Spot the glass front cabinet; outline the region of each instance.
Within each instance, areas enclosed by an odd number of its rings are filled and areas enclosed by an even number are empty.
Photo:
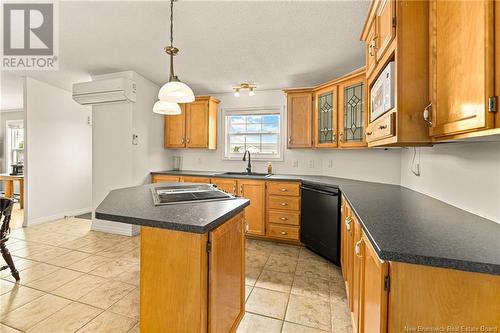
[[[331,85],[315,92],[314,103],[314,127],[313,131],[314,135],[314,146],[318,148],[333,148],[337,147],[337,141],[338,137],[337,133],[338,97],[337,85]]]
[[[339,119],[338,140],[338,147],[367,147],[365,135],[366,127],[368,119],[368,115],[366,102],[366,87],[365,74],[348,79],[339,83],[338,89],[339,93],[339,110],[338,115]]]

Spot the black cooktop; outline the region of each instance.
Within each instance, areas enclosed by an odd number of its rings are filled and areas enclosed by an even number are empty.
[[[152,187],[151,192],[152,190],[153,200],[155,205],[164,205],[178,203],[184,203],[206,201],[234,199],[234,196],[224,192],[209,184],[194,184],[192,185],[173,185]]]

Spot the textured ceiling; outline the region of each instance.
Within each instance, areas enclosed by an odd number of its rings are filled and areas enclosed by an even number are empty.
[[[175,69],[179,78],[190,85],[197,94],[229,92],[233,86],[244,81],[257,83],[259,90],[316,85],[364,65],[363,43],[358,40],[369,5],[369,1],[194,1],[180,0],[174,4],[174,43],[180,50],[180,55],[175,58]],[[163,48],[169,42],[169,3],[165,1],[144,2],[60,1],[60,56],[61,70],[57,72],[34,72],[27,74],[71,90],[71,83],[77,80],[88,80],[88,76],[126,70],[133,70],[160,85],[168,79],[168,57],[163,52]]]

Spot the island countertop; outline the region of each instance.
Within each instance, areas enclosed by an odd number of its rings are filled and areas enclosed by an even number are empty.
[[[305,175],[273,175],[260,178],[266,181],[300,181],[304,183],[315,183],[339,188],[351,206],[379,257],[384,260],[457,269],[467,271],[500,275],[500,224],[458,208],[423,194],[401,186],[325,176]],[[212,171],[158,171],[151,174],[227,178],[246,178],[243,176],[234,176]]]
[[[227,200],[187,203],[183,203],[168,205],[155,206],[152,199],[151,190],[152,184],[113,190],[112,190],[95,211],[96,218],[99,219],[152,227],[197,233],[206,233],[216,228],[223,223],[243,210],[249,203],[249,199],[239,198]],[[178,183],[174,183],[171,185],[178,185]]]

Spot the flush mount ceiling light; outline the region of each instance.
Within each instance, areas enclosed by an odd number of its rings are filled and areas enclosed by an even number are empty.
[[[254,96],[255,94],[256,85],[254,84],[245,83],[241,83],[238,87],[234,87],[233,89],[234,93],[232,94],[236,97],[239,97],[240,95],[240,90],[247,90],[249,91],[248,95],[250,96]]]
[[[179,49],[173,46],[173,4],[175,0],[170,0],[170,45],[164,48],[165,52],[170,56],[170,72],[169,81],[161,87],[158,96],[160,102],[166,102],[164,103],[155,103],[154,112],[165,114],[172,114],[167,112],[176,112],[179,110],[177,114],[181,113],[179,105],[176,107],[170,104],[181,103],[189,103],[194,101],[195,97],[193,92],[189,86],[179,80],[177,76],[174,73],[173,57],[177,55],[179,51]],[[165,107],[168,109],[161,109]]]

